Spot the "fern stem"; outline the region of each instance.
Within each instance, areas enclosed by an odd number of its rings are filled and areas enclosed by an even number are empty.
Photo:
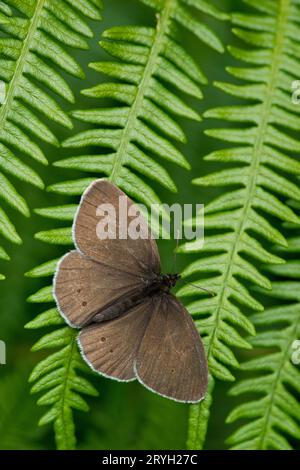
[[[30,26],[29,26],[26,39],[22,43],[22,49],[19,57],[17,61],[16,68],[14,75],[7,88],[6,95],[6,100],[0,108],[0,127],[2,127],[4,123],[11,108],[12,103],[15,98],[15,92],[18,86],[18,83],[23,74],[26,65],[27,55],[29,54],[32,40],[38,28],[41,12],[43,10],[46,0],[38,0],[36,6],[35,12],[30,20]]]
[[[77,335],[77,331],[74,330],[72,338],[70,342],[70,353],[68,359],[67,358],[66,371],[63,387],[62,398],[60,403],[58,416],[56,421],[59,422],[59,429],[56,433],[57,450],[75,450],[76,446],[76,439],[74,426],[70,427],[70,421],[66,415],[66,409],[69,408],[65,405],[67,392],[71,388],[69,384],[70,378],[70,373],[72,369],[72,365],[74,357],[77,351],[77,345],[76,341]]]
[[[207,431],[208,423],[210,415],[210,410],[212,403],[212,396],[214,388],[215,383],[213,378],[214,377],[210,376],[207,394],[204,400],[197,405],[191,405],[189,415],[189,428],[188,433],[187,446],[188,450],[202,450],[205,442]]]
[[[169,23],[173,10],[175,4],[174,0],[166,0],[163,10],[158,14],[158,18],[155,37],[150,52],[148,61],[144,71],[143,76],[139,85],[135,100],[131,108],[122,136],[118,150],[115,155],[113,167],[109,180],[116,184],[124,160],[127,154],[127,150],[132,140],[143,104],[146,92],[149,88],[150,82],[156,67],[158,58],[162,50],[164,43],[164,39],[169,27]]]

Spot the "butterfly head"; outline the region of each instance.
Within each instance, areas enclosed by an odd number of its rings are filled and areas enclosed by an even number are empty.
[[[164,290],[169,290],[176,286],[177,281],[181,278],[180,274],[166,274],[161,276],[161,285]]]

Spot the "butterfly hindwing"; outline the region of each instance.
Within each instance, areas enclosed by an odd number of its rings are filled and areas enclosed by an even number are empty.
[[[151,316],[151,302],[149,299],[131,309],[125,314],[114,320],[92,325],[88,327],[83,328],[79,336],[79,345],[85,359],[94,370],[101,374],[120,381],[127,381],[135,379],[134,365],[138,350]]]
[[[204,349],[199,335],[189,314],[181,303],[172,294],[161,294],[152,298],[152,312],[150,321],[138,351],[135,367],[137,378],[144,386],[161,395],[177,401],[195,403],[204,398],[207,389],[208,375],[207,364]]]

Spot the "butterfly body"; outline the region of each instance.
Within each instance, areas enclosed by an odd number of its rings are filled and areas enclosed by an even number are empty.
[[[153,279],[148,280],[144,280],[145,286],[141,291],[128,297],[116,302],[97,313],[84,325],[87,326],[94,323],[102,323],[100,322],[111,320],[125,314],[129,310],[135,307],[145,300],[147,297],[151,297],[161,292],[169,293],[180,278],[180,274],[162,274],[158,276],[154,274]]]
[[[145,290],[145,295],[150,295],[159,292],[165,292],[170,293],[171,289],[175,287],[177,282],[180,278],[180,274],[159,274],[161,275],[155,277],[152,281],[148,281],[147,286]]]
[[[100,203],[111,203],[118,212],[120,196],[126,197],[117,187],[106,181],[98,180],[87,189],[83,196],[74,222],[73,233],[76,250],[64,256],[58,266],[54,281],[54,294],[60,313],[71,327],[81,328],[78,341],[84,359],[94,370],[103,375],[119,381],[130,381],[136,379],[147,388],[163,396],[182,402],[195,403],[204,398],[207,389],[208,373],[204,349],[198,332],[190,315],[181,303],[171,291],[180,278],[180,274],[161,274],[160,258],[156,243],[151,237],[147,223],[143,220],[141,230],[144,236],[139,239],[99,239],[97,231],[97,208]],[[129,207],[134,204],[127,198]]]

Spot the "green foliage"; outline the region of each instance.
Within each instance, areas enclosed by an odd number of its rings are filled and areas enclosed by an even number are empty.
[[[101,20],[101,0],[64,0],[31,0],[24,2],[16,0],[1,1],[1,9],[7,20],[1,26],[0,50],[2,55],[0,78],[6,82],[6,98],[0,109],[0,162],[1,170],[17,178],[40,188],[45,187],[37,174],[17,156],[17,152],[34,159],[43,164],[48,164],[37,138],[50,145],[59,146],[58,140],[45,122],[44,118],[70,129],[73,127],[70,118],[57,102],[62,98],[73,105],[75,96],[62,74],[67,73],[78,78],[84,78],[83,70],[66,48],[88,49],[86,38],[92,38],[92,32],[85,19]],[[84,388],[86,393],[96,393],[83,378],[77,377],[75,370],[79,361],[74,346],[75,338],[72,343],[69,336],[68,346],[52,356],[52,364],[42,361],[43,369],[35,368],[31,378],[37,382],[33,387],[34,392],[47,391],[38,403],[51,405],[51,410],[41,419],[41,424],[54,421],[56,430],[57,444],[59,448],[71,448],[75,445],[72,427],[64,424],[71,413],[71,408],[87,409],[87,404],[76,394]],[[26,203],[6,177],[0,172],[1,187],[0,196],[10,205],[24,215],[29,216],[29,210]],[[0,207],[1,234],[13,242],[22,242],[12,224]],[[56,334],[48,335],[41,339],[35,349],[64,347],[64,340],[59,335],[67,337],[57,330]],[[31,327],[36,327],[37,322],[42,327],[54,323],[54,312],[31,323]],[[0,258],[8,257],[1,247]],[[34,273],[39,276],[46,273]]]
[[[181,405],[148,392],[137,383],[118,384],[117,388],[113,382],[106,382],[106,393],[101,395],[101,400],[96,400],[90,414],[86,418],[85,427],[87,434],[84,442],[80,445],[80,449],[105,450],[109,449],[113,450],[122,448],[122,450],[137,449],[161,450],[168,449],[173,450],[185,448],[185,433],[187,425],[187,408]]]
[[[187,448],[190,450],[198,449],[202,449],[204,445],[206,436],[207,428],[207,422],[209,421],[210,413],[210,409],[212,402],[212,398],[215,382],[212,376],[210,376],[209,381],[207,393],[201,405],[190,405],[188,433]]]
[[[245,422],[233,434],[227,441],[234,449],[267,450],[288,450],[293,448],[289,439],[300,440],[300,406],[299,402],[300,388],[299,353],[300,323],[300,315],[299,270],[295,273],[294,269],[295,263],[299,262],[299,251],[298,249],[297,260],[289,259],[277,275],[286,276],[286,281],[274,281],[269,295],[276,299],[285,299],[282,305],[266,309],[263,313],[253,316],[252,321],[259,330],[255,338],[251,338],[251,343],[256,350],[255,358],[245,361],[241,366],[242,370],[249,376],[237,383],[231,390],[231,396],[242,396],[243,400],[246,393],[247,401],[235,407],[228,417],[227,422],[231,423],[241,419]],[[299,235],[291,239],[300,243]],[[293,250],[287,250],[286,257]],[[299,225],[297,229],[299,234]]]
[[[155,9],[161,14],[168,8],[170,21],[185,28],[197,37],[200,41],[219,52],[223,52],[224,50],[222,43],[213,31],[205,24],[203,20],[201,21],[197,15],[198,12],[203,13],[219,20],[228,20],[228,15],[220,11],[209,2],[206,0],[139,0],[143,3]]]
[[[47,160],[40,146],[42,141],[58,147],[58,140],[44,121],[51,121],[72,129],[72,123],[70,118],[57,102],[58,96],[70,103],[74,103],[73,91],[62,76],[64,72],[83,79],[84,74],[80,66],[66,50],[66,45],[72,48],[87,49],[88,45],[85,39],[91,37],[92,33],[84,18],[100,19],[101,0],[82,0],[78,2],[74,0],[28,0],[24,2],[17,0],[6,0],[1,2],[0,19],[0,79],[5,83],[5,98],[0,108],[0,197],[11,207],[26,217],[30,215],[27,203],[7,177],[7,175],[40,188],[44,187],[42,180],[26,161],[31,158],[46,166]],[[21,239],[5,211],[0,206],[0,234],[13,243],[21,244]],[[8,254],[0,246],[0,259],[9,259]],[[57,99],[52,96],[53,92]]]
[[[39,442],[41,437],[41,431],[32,426],[32,420],[37,416],[35,403],[30,396],[27,383],[27,379],[29,371],[28,364],[23,364],[1,378],[0,397],[0,433],[1,437],[0,450],[28,450],[35,449],[39,446]]]
[[[172,162],[188,170],[189,165],[183,155],[171,141],[185,142],[184,132],[171,115],[200,120],[199,115],[176,94],[181,92],[197,98],[203,97],[199,85],[205,82],[204,76],[189,54],[174,39],[174,22],[178,15],[178,1],[168,0],[158,15],[156,28],[136,27],[115,27],[105,31],[101,43],[102,48],[119,61],[93,62],[92,68],[113,78],[115,82],[103,83],[82,92],[85,96],[93,98],[93,102],[112,99],[122,105],[107,107],[100,107],[72,112],[72,116],[84,122],[97,127],[68,138],[62,145],[66,148],[102,147],[100,154],[77,156],[58,161],[55,165],[60,168],[73,169],[90,173],[95,177],[57,183],[48,188],[49,192],[70,196],[81,196],[86,187],[97,177],[104,175],[135,199],[148,205],[159,202],[158,196],[144,178],[154,180],[171,191],[176,191],[176,186],[163,165],[164,160]],[[49,356],[44,363],[54,368],[49,379],[46,367],[46,375],[32,390],[42,391],[45,384],[52,389],[52,377],[56,378],[54,390],[41,399],[38,403],[54,405],[41,421],[43,425],[55,419],[56,438],[59,448],[73,448],[75,444],[74,423],[70,408],[85,407],[77,396],[76,400],[71,396],[66,400],[70,387],[65,388],[65,383],[73,384],[74,369],[79,363],[77,349],[71,345],[75,342],[75,333],[67,327],[53,332],[49,337],[54,347],[63,346],[61,369],[57,371],[56,356]],[[68,246],[72,244],[72,231],[70,226],[36,233],[36,239],[49,244]],[[38,214],[49,219],[59,219],[72,222],[76,209],[76,204],[36,210]],[[56,261],[51,261],[27,273],[32,277],[48,276],[54,272]],[[48,285],[28,299],[34,302],[52,302],[52,286]],[[57,318],[55,311],[49,310],[33,323],[38,327],[52,324],[52,314]],[[42,361],[33,373],[32,380],[36,380],[45,366]],[[218,49],[216,36],[211,33],[210,38],[211,45]],[[48,344],[49,336],[38,342],[38,347]],[[61,417],[61,403],[68,407]],[[82,386],[79,392],[90,391]],[[107,148],[112,149],[111,153],[104,153]],[[77,354],[73,361],[69,355]],[[73,366],[68,367],[70,359]]]
[[[32,329],[54,326],[61,326],[41,338],[33,347],[33,352],[45,349],[58,349],[37,364],[30,376],[30,382],[35,384],[31,388],[31,393],[43,393],[38,401],[38,405],[51,407],[40,420],[39,425],[44,425],[54,422],[57,449],[75,449],[76,441],[73,420],[73,409],[84,411],[88,411],[89,407],[80,394],[97,396],[98,392],[86,379],[78,375],[77,371],[88,371],[82,360],[78,351],[76,340],[77,332],[65,326],[62,318],[54,307],[40,314],[25,327]],[[29,302],[47,302],[52,301],[52,296],[49,290],[44,289],[29,298]],[[53,274],[48,266],[47,272],[39,270],[29,274],[41,277]]]
[[[25,359],[27,346],[17,331],[18,347],[10,344],[8,365],[1,369],[0,406],[0,447],[4,449],[53,448],[51,433],[53,425],[57,449],[181,449],[188,424],[188,449],[202,449],[205,445],[208,422],[212,415],[208,449],[220,442],[222,417],[231,403],[232,408],[227,420],[232,426],[232,436],[227,440],[232,449],[292,449],[300,439],[300,428],[298,343],[300,331],[299,284],[300,223],[299,150],[300,107],[291,102],[292,84],[300,75],[298,60],[300,48],[299,0],[244,0],[243,13],[231,13],[235,40],[228,57],[220,58],[230,76],[228,82],[215,82],[215,93],[208,94],[210,102],[218,105],[205,113],[206,123],[213,122],[206,139],[191,142],[188,153],[203,173],[195,181],[194,190],[180,188],[190,166],[185,156],[186,132],[193,131],[202,119],[192,104],[202,98],[202,89],[208,82],[197,62],[218,73],[221,65],[212,63],[216,52],[223,52],[222,42],[228,33],[226,26],[215,35],[214,22],[229,19],[207,0],[117,0],[107,3],[108,28],[102,33],[101,48],[93,48],[90,78],[95,78],[94,86],[86,84],[77,105],[74,101],[83,73],[81,56],[92,36],[90,20],[101,20],[101,0],[0,0],[0,79],[5,82],[6,99],[0,107],[0,196],[4,204],[0,208],[0,234],[10,242],[21,244],[17,217],[29,216],[31,193],[25,202],[23,182],[42,189],[44,184],[39,174],[39,165],[58,159],[49,173],[50,186],[32,224],[37,224],[36,245],[28,243],[29,230],[23,225],[26,249],[18,251],[22,266],[43,247],[47,261],[27,272],[27,278],[38,282],[39,290],[29,298],[30,306],[46,305],[27,326],[27,344],[41,328],[41,337],[34,346],[38,363],[30,376],[31,390],[45,410],[39,423],[49,428],[36,428],[39,412],[29,394],[27,365],[9,371],[20,355]],[[189,309],[204,340],[211,374],[207,397],[198,405],[184,407],[151,394],[137,384],[119,384],[92,376],[77,348],[76,331],[67,327],[53,304],[52,279],[60,256],[73,245],[71,226],[80,196],[90,183],[98,177],[108,178],[134,199],[147,205],[158,202],[164,193],[170,201],[182,201],[181,196],[210,202],[206,206],[204,247],[197,241],[184,244],[180,249],[189,263],[182,275],[193,283],[184,286],[179,293],[188,297]],[[15,318],[15,300],[10,304],[8,294],[5,298],[5,315]],[[19,293],[28,289],[17,276],[11,263],[10,287],[15,276]],[[222,394],[227,386],[218,381],[234,381],[236,374],[239,382],[231,388],[229,399]],[[0,260],[8,260],[7,241],[0,245]],[[86,396],[95,397],[98,393],[93,384],[101,384],[102,394],[88,405]],[[64,127],[63,148],[58,157],[56,149]],[[73,117],[81,132],[71,133]],[[198,289],[199,285],[215,292],[215,297]],[[187,50],[191,42],[194,47],[193,58]],[[146,22],[141,21],[141,12],[145,13]],[[93,29],[99,35],[98,23]]]
[[[63,143],[63,147],[75,149],[95,146],[104,148],[100,155],[86,155],[69,158],[56,162],[58,167],[105,174],[116,184],[133,197],[147,204],[159,202],[158,197],[146,182],[144,177],[155,181],[171,191],[176,191],[176,186],[163,165],[165,159],[184,168],[189,168],[189,164],[179,150],[173,145],[172,141],[185,142],[186,138],[182,130],[172,116],[179,116],[200,121],[200,116],[178,96],[178,92],[202,99],[200,84],[206,83],[205,77],[190,55],[176,42],[175,31],[175,22],[189,29],[193,29],[195,34],[212,47],[222,52],[222,47],[215,34],[200,22],[193,19],[187,7],[188,1],[169,0],[165,2],[150,2],[151,6],[156,6],[159,11],[156,28],[133,26],[115,27],[105,31],[100,45],[116,61],[104,61],[90,64],[91,68],[117,81],[101,83],[91,89],[83,90],[83,94],[93,99],[95,103],[109,99],[122,104],[72,112],[74,117],[91,125],[97,125],[96,129],[85,131],[68,139]],[[215,10],[208,8],[210,15],[224,17]],[[56,192],[65,187],[65,182],[52,188]],[[201,9],[203,2],[192,2]],[[105,153],[107,148],[113,152]]]
[[[199,332],[204,335],[210,371],[213,376],[222,380],[235,380],[229,367],[239,368],[239,363],[232,348],[252,348],[251,342],[240,335],[241,329],[250,334],[255,335],[254,326],[244,314],[249,310],[262,311],[263,307],[248,289],[248,283],[267,289],[272,287],[269,278],[261,272],[260,262],[279,264],[284,262],[280,257],[271,253],[268,244],[278,244],[286,248],[287,243],[280,230],[275,227],[275,218],[290,223],[296,223],[300,220],[284,202],[286,196],[300,200],[300,189],[291,176],[300,174],[300,163],[288,154],[299,152],[300,143],[289,134],[300,127],[299,108],[292,104],[290,93],[291,82],[298,76],[299,68],[296,62],[297,48],[293,43],[294,33],[300,31],[296,19],[300,12],[298,2],[283,0],[276,2],[250,0],[246,1],[263,15],[233,14],[234,34],[242,40],[246,47],[228,47],[232,56],[241,62],[248,64],[248,68],[228,67],[227,71],[234,77],[242,80],[246,84],[216,83],[217,88],[234,97],[246,100],[246,104],[216,108],[206,112],[204,117],[239,123],[238,128],[212,129],[206,131],[207,135],[238,146],[214,151],[204,159],[230,165],[230,167],[194,180],[195,185],[229,188],[206,206],[205,228],[207,232],[203,249],[198,241],[187,243],[180,248],[181,253],[201,253],[199,260],[189,265],[184,272],[184,276],[198,275],[203,277],[197,283],[215,292],[215,297],[196,300],[190,304],[189,310],[195,317]],[[195,286],[185,286],[181,291],[182,295],[203,296]]]

